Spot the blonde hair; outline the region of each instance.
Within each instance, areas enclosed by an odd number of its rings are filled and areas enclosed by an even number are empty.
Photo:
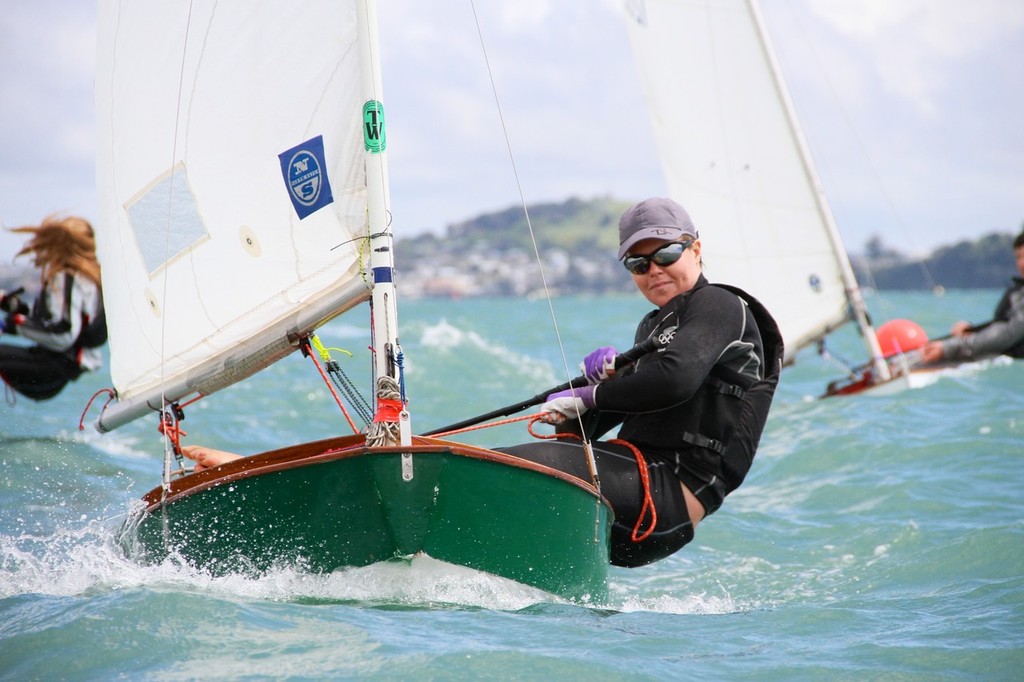
[[[94,232],[89,222],[82,218],[72,216],[64,218],[52,215],[44,219],[41,225],[10,228],[11,232],[29,234],[33,236],[17,254],[15,258],[31,254],[34,260],[34,266],[41,268],[41,279],[43,283],[61,272],[70,272],[74,274],[81,274],[100,286],[100,266],[96,257]]]

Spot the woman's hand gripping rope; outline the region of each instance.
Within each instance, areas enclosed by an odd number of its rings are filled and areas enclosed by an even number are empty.
[[[565,390],[548,395],[546,401],[541,408],[541,420],[549,424],[560,424],[569,419],[576,419],[587,411],[595,406],[594,396],[596,391],[597,385],[589,385]]]

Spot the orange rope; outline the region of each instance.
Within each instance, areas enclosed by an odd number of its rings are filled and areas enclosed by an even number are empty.
[[[446,436],[493,427],[526,420],[532,420],[537,421],[540,417],[541,413],[529,415],[511,418],[494,422],[466,427],[441,433],[435,434],[432,437],[440,438]],[[544,438],[545,436],[534,435],[531,429],[531,434],[539,438]]]
[[[307,356],[310,357],[342,412],[343,415],[355,434],[359,434],[359,429],[351,418],[342,401],[338,395],[326,374],[315,356],[315,352],[310,347],[308,339],[304,338],[302,343]]]
[[[657,523],[657,512],[650,491],[649,474],[645,459],[639,449],[634,445],[622,439],[614,439],[607,442],[625,446],[632,451],[636,460],[644,493],[644,501],[638,518],[631,535],[632,542],[640,542],[648,538],[652,533]],[[638,536],[644,518],[649,509],[651,521],[648,529]]]
[[[183,409],[195,403],[205,397],[203,394],[197,394],[196,397],[183,403],[179,403],[179,409]]]
[[[540,420],[543,413],[528,416],[531,421],[527,426],[528,432],[534,437],[538,439],[574,438],[582,441],[582,437],[576,434],[570,433],[556,433],[549,435],[538,434],[533,429],[533,425]]]
[[[188,434],[181,429],[177,417],[171,412],[165,412],[158,426],[158,431],[162,434],[167,436],[172,445],[173,450],[176,456],[181,456],[181,448],[180,441],[182,436],[186,436]]]
[[[112,402],[116,396],[115,392],[109,388],[103,388],[94,393],[87,403],[80,417],[79,428],[80,431],[85,431],[84,419],[95,399],[102,393],[107,393],[109,396],[106,402],[101,409],[101,413]]]

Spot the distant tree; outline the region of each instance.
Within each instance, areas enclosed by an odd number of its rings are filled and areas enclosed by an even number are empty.
[[[905,257],[898,251],[885,245],[880,236],[874,235],[865,243],[865,254],[867,259],[876,262],[884,261],[897,262],[905,261]]]
[[[905,261],[897,263],[867,259],[863,266],[870,271],[871,280],[878,289],[912,290],[928,288],[934,284],[949,288],[1002,288],[1015,270],[1013,259],[1012,244],[1013,236],[1006,234],[988,234],[973,242],[964,240],[949,246],[940,247],[922,261]],[[928,281],[925,273],[929,273],[932,281]]]
[[[938,283],[949,288],[999,288],[1004,286],[1015,270],[1014,266],[1012,244],[1013,236],[1005,234],[987,234],[974,242],[964,241],[936,250],[926,261],[930,269],[935,272]]]

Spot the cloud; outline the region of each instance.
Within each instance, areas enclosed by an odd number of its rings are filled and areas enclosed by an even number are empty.
[[[472,7],[462,0],[388,0],[379,4],[391,161],[392,198],[397,219],[411,231],[433,229],[520,201],[490,83],[493,75],[527,202],[607,194],[628,200],[664,191],[659,168],[617,0],[509,0],[475,3],[492,73],[484,65]],[[762,9],[832,200],[848,208],[839,224],[851,245],[861,245],[893,204],[922,247],[976,233],[973,223],[1016,229],[1024,217],[1024,5],[1011,0],[784,0],[763,0]],[[14,4],[0,15],[0,149],[0,221],[7,226],[35,222],[55,210],[95,217],[93,114],[95,2],[74,0],[39,0]],[[19,244],[0,232],[0,260]]]
[[[851,51],[859,55],[862,64],[871,65],[887,91],[913,104],[918,111],[930,117],[939,116],[944,103],[943,98],[951,86],[951,75],[958,63],[974,59],[1004,43],[1012,56],[1014,40],[1017,62],[1022,59],[1019,33],[1024,27],[1024,4],[999,0],[979,0],[967,3],[950,0],[864,0],[854,3],[844,0],[807,0],[808,7],[816,16],[851,41]]]

